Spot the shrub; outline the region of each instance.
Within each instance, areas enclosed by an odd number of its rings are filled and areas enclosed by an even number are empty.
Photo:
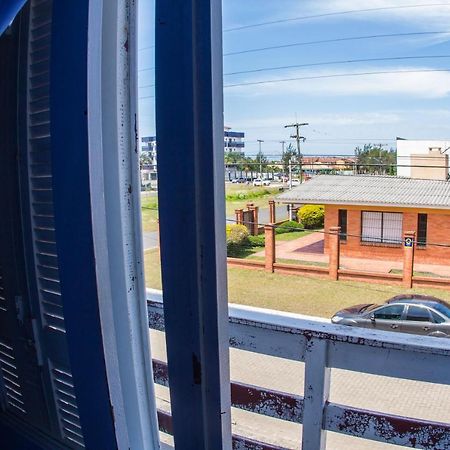
[[[302,225],[295,221],[286,221],[281,224],[277,227],[275,228],[275,232],[276,234],[280,234],[292,232],[297,230],[298,228],[299,232],[302,228]]]
[[[252,236],[248,236],[248,241],[250,246],[253,247],[264,247],[265,245],[265,237],[263,233],[262,235]]]
[[[244,244],[248,242],[249,233],[247,227],[243,225],[238,224],[226,225],[226,235],[227,245],[240,245]]]
[[[274,195],[278,192],[278,188],[258,188],[256,189],[251,189],[244,191],[240,191],[226,194],[226,200],[229,201],[248,200],[260,198],[270,195]]]
[[[304,228],[311,229],[316,229],[324,227],[324,207],[321,205],[305,205],[299,209],[298,214],[299,221],[300,221]]]

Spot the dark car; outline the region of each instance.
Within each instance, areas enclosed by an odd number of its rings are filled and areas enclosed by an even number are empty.
[[[442,337],[450,337],[450,304],[440,299],[431,296],[415,295],[403,295],[390,298],[384,305],[372,304],[362,304],[343,309],[335,314],[331,319],[332,323],[337,324],[373,329]]]

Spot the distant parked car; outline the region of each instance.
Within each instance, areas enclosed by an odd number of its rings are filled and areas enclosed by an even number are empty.
[[[432,336],[439,337],[450,337],[450,304],[443,300],[431,296],[417,295],[400,295],[392,298],[386,301],[384,305],[370,304],[362,304],[343,309],[335,314],[331,319],[332,323],[349,326],[363,327],[364,328],[399,332]]]
[[[266,179],[257,178],[253,180],[253,186],[269,186],[270,184],[270,180]]]
[[[292,179],[292,186],[299,186],[300,184],[300,180],[298,179]]]

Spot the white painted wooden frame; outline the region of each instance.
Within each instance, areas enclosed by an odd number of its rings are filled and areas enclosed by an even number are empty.
[[[139,159],[137,129],[137,2],[133,0],[90,1],[88,66],[89,74],[89,98],[88,105],[91,197],[100,309],[108,379],[116,426],[116,432],[119,449],[155,450],[159,448],[159,439],[149,343],[144,275],[140,205]]]

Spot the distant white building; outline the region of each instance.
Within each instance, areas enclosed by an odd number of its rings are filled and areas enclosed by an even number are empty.
[[[397,176],[412,178],[443,180],[448,179],[450,172],[449,165],[450,141],[434,140],[412,140],[397,138]]]
[[[229,152],[234,151],[243,152],[245,145],[244,140],[245,136],[245,132],[232,131],[231,127],[224,127],[224,146],[225,152]]]
[[[151,166],[154,166],[153,169],[156,170],[157,160],[157,146],[156,137],[154,136],[149,136],[145,137],[142,137],[142,143],[144,144],[141,149],[142,152],[146,152],[147,153],[149,157],[151,162]]]

